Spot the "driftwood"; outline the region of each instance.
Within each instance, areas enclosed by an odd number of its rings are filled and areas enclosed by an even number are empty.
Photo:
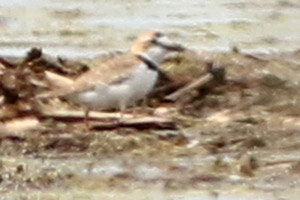
[[[263,166],[263,167],[267,167],[272,166],[286,164],[291,164],[300,163],[300,160],[298,159],[288,159],[290,160],[286,160],[272,161],[266,162]]]
[[[216,66],[212,63],[208,63],[208,73],[184,87],[179,89],[173,93],[172,93],[164,98],[167,100],[172,101],[176,101],[181,97],[185,95],[192,90],[201,88],[202,87],[208,84],[213,81],[220,83],[224,82],[225,78],[225,70],[223,67],[217,66]]]
[[[113,123],[96,124],[91,127],[92,130],[113,130],[119,128],[132,128],[140,130],[147,130],[151,129],[164,130],[177,130],[176,124],[172,121],[161,118],[151,117],[147,118],[147,117],[137,119],[133,119],[129,121],[125,121]]]
[[[24,118],[18,118],[6,121],[7,122],[1,122],[0,125],[0,136],[11,136],[15,134],[16,134],[19,136],[20,136],[26,132],[29,132],[36,129],[40,128],[40,124],[38,120],[34,117],[26,117]]]
[[[168,83],[167,83],[161,86],[157,86],[157,87],[153,89],[149,95],[149,97],[158,97],[162,96],[164,97],[167,95],[165,94],[170,94],[172,92],[177,90],[185,85],[186,85],[187,81],[173,81]]]
[[[178,99],[186,94],[190,91],[194,89],[199,88],[208,83],[212,81],[214,77],[213,76],[212,74],[206,74],[206,75],[193,82],[182,88],[181,88],[173,93],[165,97],[166,100],[174,101],[178,100]]]
[[[125,127],[139,129],[165,129],[172,130],[177,129],[176,125],[174,121],[170,119],[159,117],[152,117],[140,115],[127,114],[125,113],[121,115],[121,113],[117,112],[112,113],[91,111],[89,115],[89,121],[93,121],[98,123],[91,123],[91,130],[109,130],[116,129],[120,127]],[[83,122],[85,118],[84,112],[80,111],[48,111],[40,115],[40,119],[47,119],[52,118],[59,121],[70,122]],[[101,124],[97,122],[102,121]]]

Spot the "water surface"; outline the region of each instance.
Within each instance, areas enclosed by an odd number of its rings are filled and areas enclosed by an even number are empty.
[[[41,1],[35,0],[12,0],[8,1],[0,0],[0,26],[2,30],[0,34],[0,54],[14,55],[22,55],[29,48],[33,46],[42,47],[47,53],[71,56],[93,56],[105,51],[127,49],[134,37],[144,30],[151,29],[161,30],[170,34],[174,39],[178,40],[192,48],[214,50],[228,50],[235,45],[245,51],[262,51],[267,52],[290,51],[298,48],[300,43],[299,29],[300,5],[299,1],[285,0],[248,1],[234,0],[217,1],[167,0],[162,1],[152,0],[137,1],[133,0],[127,1],[116,0],[112,1],[96,0],[77,1],[71,0],[54,1],[46,0]]]

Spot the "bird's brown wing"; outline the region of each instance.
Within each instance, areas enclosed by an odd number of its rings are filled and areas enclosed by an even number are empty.
[[[68,88],[64,91],[61,92],[62,95],[89,90],[97,85],[102,85],[100,84],[107,85],[113,83],[117,83],[129,77],[132,72],[138,65],[142,63],[134,54],[128,53],[117,55],[112,58],[107,60],[104,62],[98,64],[98,66],[83,74],[75,80],[73,86]]]

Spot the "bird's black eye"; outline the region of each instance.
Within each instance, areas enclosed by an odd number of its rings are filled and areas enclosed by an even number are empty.
[[[155,36],[158,38],[163,36],[165,35],[161,32],[155,32]]]
[[[156,39],[152,39],[151,41],[150,39],[150,43],[154,44],[158,44],[158,41]]]

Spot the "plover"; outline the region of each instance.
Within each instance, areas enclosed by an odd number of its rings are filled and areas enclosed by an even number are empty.
[[[160,32],[149,31],[142,34],[133,44],[129,52],[117,55],[110,59],[106,60],[97,67],[92,69],[75,79],[72,84],[68,84],[68,87],[62,89],[57,92],[57,96],[62,96],[69,101],[82,105],[85,109],[85,118],[87,123],[89,111],[97,109],[105,110],[110,109],[120,109],[121,114],[128,106],[132,106],[138,101],[146,97],[146,96],[154,86],[158,78],[158,74],[159,66],[163,61],[167,54],[174,51],[182,51],[184,47],[172,41],[164,34]]]

